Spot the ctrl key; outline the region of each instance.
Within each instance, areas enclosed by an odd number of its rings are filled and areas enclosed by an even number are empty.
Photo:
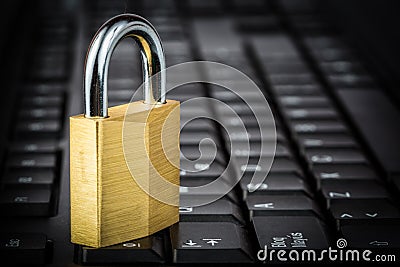
[[[246,232],[239,225],[229,222],[181,222],[171,227],[170,231],[173,253],[173,263],[180,263],[249,263],[253,262],[251,255]]]
[[[24,264],[35,265],[46,264],[48,257],[48,245],[47,238],[44,234],[26,233],[0,233],[0,258],[2,263],[8,263],[5,265],[19,265]]]

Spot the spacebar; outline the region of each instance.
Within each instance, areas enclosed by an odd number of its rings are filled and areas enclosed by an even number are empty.
[[[353,89],[343,89],[338,91],[339,96],[346,109],[368,144],[373,151],[383,167],[389,173],[400,172],[400,144],[399,140],[400,134],[400,112],[381,91],[366,89],[361,90]]]

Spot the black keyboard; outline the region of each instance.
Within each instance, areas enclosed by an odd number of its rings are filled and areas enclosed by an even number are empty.
[[[2,100],[4,119],[1,132],[0,223],[0,261],[10,265],[27,264],[53,266],[141,264],[159,265],[235,263],[240,264],[254,264],[271,261],[257,256],[261,249],[309,249],[320,251],[329,247],[338,249],[337,239],[345,240],[346,248],[365,249],[400,256],[400,217],[398,197],[400,188],[400,116],[398,108],[385,92],[385,83],[359,51],[311,5],[298,5],[285,1],[240,0],[232,1],[109,1],[45,1],[21,4],[17,23],[20,27],[20,35],[11,35],[5,46],[14,53],[2,56],[11,66],[2,74],[8,91]],[[256,118],[247,106],[256,107],[265,103],[245,86],[240,91],[252,101],[246,104],[236,95],[220,86],[203,83],[183,85],[169,93],[168,98],[184,101],[198,97],[211,97],[229,105],[241,119],[249,134],[242,138],[237,119],[212,104],[185,106],[180,114],[182,123],[200,113],[216,117],[223,125],[206,118],[196,119],[186,124],[181,133],[181,151],[185,158],[181,162],[181,185],[188,187],[207,184],[222,174],[230,161],[234,161],[233,168],[223,177],[227,184],[239,180],[238,173],[243,170],[243,177],[229,193],[212,203],[196,208],[189,204],[207,196],[181,190],[180,223],[151,236],[117,245],[96,249],[70,244],[69,205],[69,154],[68,117],[83,112],[82,84],[84,57],[91,38],[102,23],[113,16],[125,12],[142,15],[155,26],[163,42],[168,66],[195,60],[207,60],[229,65],[248,75],[261,89],[271,108],[275,120],[277,146],[271,170],[258,164],[261,151],[260,145],[275,141],[268,135],[261,135]],[[124,40],[118,46],[112,58],[109,76],[109,105],[114,106],[129,102],[134,91],[142,82],[140,58],[138,51],[130,40]],[[240,80],[223,73],[211,74],[214,79],[240,84]],[[255,185],[250,180],[255,171],[267,177],[263,183]],[[225,189],[224,184],[220,184],[205,194],[219,196]],[[206,137],[215,143],[202,143],[202,160],[192,162],[200,156],[199,143]],[[214,162],[208,162],[217,148]],[[248,136],[250,150],[245,149]],[[205,69],[202,75],[210,75]]]

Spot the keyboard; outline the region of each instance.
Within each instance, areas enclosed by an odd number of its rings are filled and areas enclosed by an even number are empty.
[[[7,89],[1,102],[3,114],[0,150],[1,173],[0,180],[0,260],[7,265],[43,265],[47,266],[116,265],[243,264],[279,262],[279,258],[259,259],[263,248],[289,250],[359,249],[399,256],[400,232],[399,192],[400,188],[400,116],[398,108],[385,87],[384,80],[356,45],[318,12],[318,1],[264,1],[260,0],[210,1],[116,1],[43,1],[19,5],[19,34],[11,34],[4,46],[10,52],[1,56],[10,66],[1,75]],[[145,17],[155,26],[162,40],[168,66],[193,61],[212,61],[232,66],[250,77],[261,90],[271,109],[275,122],[276,134],[260,134],[259,123],[251,109],[266,104],[264,100],[245,86],[239,90],[250,101],[246,104],[234,93],[216,84],[194,83],[181,86],[168,93],[168,97],[182,102],[199,97],[213,98],[231,107],[237,116],[227,113],[213,102],[200,105],[185,105],[181,112],[181,186],[192,187],[207,184],[218,178],[232,161],[231,168],[223,176],[223,183],[218,184],[209,191],[195,194],[186,190],[180,190],[180,222],[151,236],[104,248],[96,249],[70,243],[69,205],[69,116],[83,112],[82,78],[85,54],[91,38],[102,23],[113,16],[125,12],[134,13]],[[109,106],[116,106],[130,101],[134,91],[143,81],[138,49],[127,39],[119,44],[111,60],[109,76]],[[271,168],[258,164],[262,144],[277,142],[274,156]],[[228,72],[215,73],[199,70],[202,75],[211,75],[215,81],[240,85],[242,81]],[[224,195],[213,202],[196,208],[189,204],[205,198]],[[250,182],[254,172],[267,178],[260,184]],[[204,117],[189,121],[196,114],[217,118],[220,123]],[[226,195],[223,190],[233,182],[239,181]],[[242,122],[249,134],[242,136],[239,126]],[[202,143],[200,154],[199,143],[206,138],[213,141]]]

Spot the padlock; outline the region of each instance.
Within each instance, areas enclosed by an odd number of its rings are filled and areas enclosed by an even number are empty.
[[[180,155],[179,142],[180,121],[179,116],[179,102],[165,99],[166,82],[165,71],[165,59],[161,41],[153,26],[145,19],[136,15],[124,14],[110,19],[98,30],[91,43],[86,56],[84,80],[85,114],[70,117],[70,193],[71,215],[71,239],[73,243],[97,248],[120,243],[147,236],[174,224],[179,221],[179,159]],[[118,42],[128,36],[137,42],[141,53],[144,81],[144,100],[108,108],[107,97],[107,75],[111,56]],[[163,191],[165,182],[174,185],[164,192],[170,201],[161,201],[149,192]],[[133,171],[126,154],[130,155],[135,164]],[[128,141],[124,143],[123,132],[127,133]],[[141,176],[141,185],[136,176]],[[163,179],[157,179],[157,175]]]

